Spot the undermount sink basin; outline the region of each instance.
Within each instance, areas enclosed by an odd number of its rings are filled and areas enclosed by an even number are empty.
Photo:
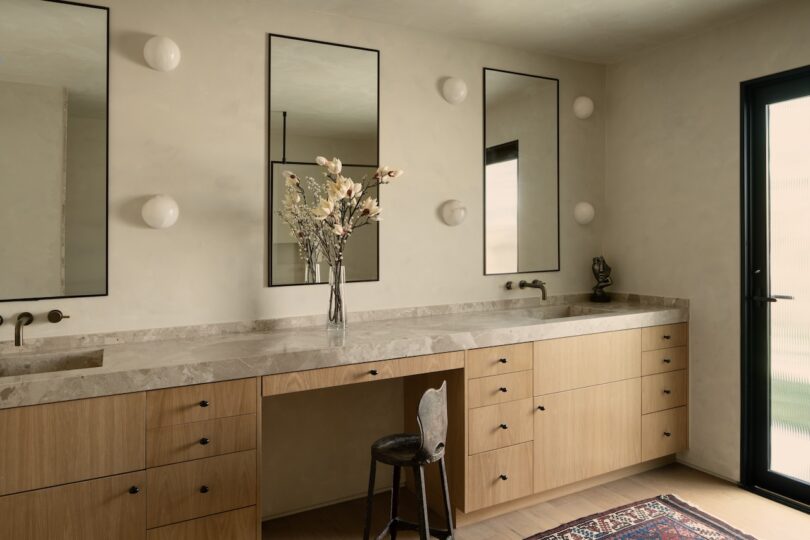
[[[0,377],[4,377],[64,371],[99,367],[103,365],[104,349],[78,352],[29,354],[4,359],[0,359]]]
[[[533,316],[546,320],[551,319],[556,319],[581,316],[589,315],[610,313],[611,310],[604,308],[597,308],[589,306],[575,305],[558,305],[554,306],[546,306],[533,309],[531,312]]]

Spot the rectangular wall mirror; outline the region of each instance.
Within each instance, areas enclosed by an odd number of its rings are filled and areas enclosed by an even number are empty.
[[[484,275],[559,270],[559,179],[558,122],[559,80],[551,78],[484,68],[484,132],[485,250]]]
[[[310,177],[323,182],[322,171],[315,163],[316,156],[337,157],[344,163],[343,174],[358,180],[365,175],[373,175],[378,165],[379,84],[379,51],[368,49],[271,34],[269,38],[269,209],[269,286],[277,286],[328,283],[328,266],[315,251],[301,246],[279,214],[285,194],[285,180],[282,172],[289,169],[302,178]],[[374,281],[379,279],[378,223],[356,231],[345,253],[347,282]]]
[[[0,276],[0,301],[103,295],[107,294],[107,171],[108,9],[44,0],[0,0],[0,188],[0,260],[3,266]]]

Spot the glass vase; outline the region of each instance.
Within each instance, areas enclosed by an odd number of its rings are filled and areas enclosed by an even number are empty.
[[[345,331],[347,322],[346,315],[345,292],[345,267],[342,263],[335,266],[330,266],[329,283],[329,306],[327,316],[327,329],[335,331]]]

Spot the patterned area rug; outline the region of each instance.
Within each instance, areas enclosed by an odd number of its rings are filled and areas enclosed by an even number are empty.
[[[723,540],[756,540],[752,536],[744,534],[725,523],[683,502],[672,495],[662,495],[657,497],[641,501],[579,519],[556,528],[530,537],[526,540]]]

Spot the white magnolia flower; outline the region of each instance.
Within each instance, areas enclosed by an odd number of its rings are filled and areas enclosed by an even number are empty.
[[[370,219],[375,221],[379,221],[379,217],[381,210],[376,199],[371,197],[368,197],[362,201],[361,206],[361,215],[366,216]]]
[[[336,180],[332,182],[330,180],[327,187],[330,200],[337,201],[349,196],[353,196],[354,195],[349,193],[353,190],[355,184],[351,178],[347,178],[337,174]]]
[[[356,198],[362,195],[363,189],[363,188],[362,184],[358,183],[354,183],[354,184],[350,191],[350,196],[354,198]]]
[[[345,227],[341,224],[340,223],[336,223],[333,227],[333,231],[336,235],[340,236],[344,236],[348,234],[351,232],[351,227],[352,226],[348,225]]]
[[[328,172],[334,175],[340,174],[342,170],[342,164],[341,160],[335,157],[331,161],[327,161],[326,165]]]
[[[320,199],[318,206],[312,209],[312,215],[317,219],[322,221],[331,215],[334,210],[334,202],[329,199]]]
[[[375,179],[379,180],[385,177],[387,177],[390,170],[387,166],[382,167],[378,168],[374,176]]]
[[[392,170],[388,171],[388,177],[392,178],[396,178],[404,174],[404,170],[400,169],[394,169],[396,170]]]
[[[317,158],[316,156],[316,163],[320,166],[326,166],[327,163],[329,163],[329,160],[322,156],[318,156]]]
[[[300,194],[296,191],[289,191],[286,193],[285,200],[287,206],[291,206],[299,204],[301,202],[301,198]]]
[[[300,184],[300,180],[298,176],[294,173],[288,170],[281,172],[285,178],[285,182],[287,186],[297,186]]]

